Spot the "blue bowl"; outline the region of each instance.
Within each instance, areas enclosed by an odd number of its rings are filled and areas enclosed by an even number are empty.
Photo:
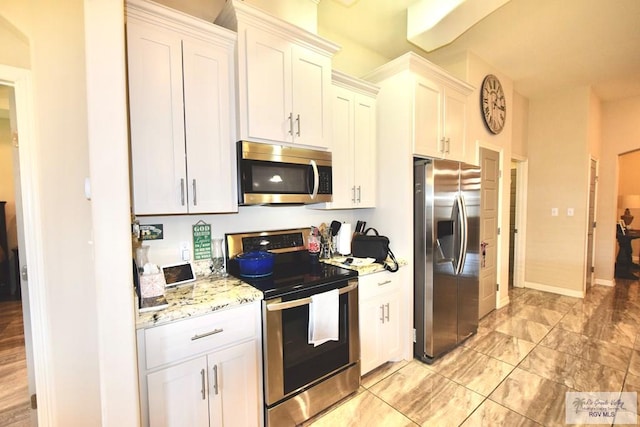
[[[263,251],[250,251],[252,252],[243,253],[236,256],[240,271],[240,275],[246,277],[263,277],[271,275],[273,272],[273,268],[275,259],[275,255],[269,252]]]

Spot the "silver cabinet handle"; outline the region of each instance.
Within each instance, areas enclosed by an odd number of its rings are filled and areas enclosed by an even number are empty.
[[[193,191],[193,203],[195,207],[197,204],[197,194],[196,179],[193,179],[192,183]]]
[[[385,317],[386,321],[389,321],[389,313],[390,309],[389,311],[390,304],[388,303],[385,304],[386,310],[386,315]]]
[[[218,369],[217,365],[214,365],[213,369],[214,381],[214,394],[217,395],[218,395],[219,388],[218,381]]]
[[[184,206],[185,204],[185,182],[184,178],[181,178],[180,182],[181,196],[181,205]]]
[[[445,139],[446,138],[442,137],[439,142],[441,143],[440,147],[438,151],[445,153]]]
[[[385,320],[384,309],[384,305],[380,305],[381,313],[380,321],[384,324]]]
[[[361,201],[361,186],[358,186],[357,189],[357,194],[358,194],[357,198],[357,202],[360,203]]]
[[[291,112],[288,117],[289,122],[290,126],[289,127],[289,134],[293,136],[293,117]]]
[[[202,400],[206,400],[206,388],[205,369],[202,369],[201,372],[201,392]]]
[[[190,338],[193,341],[206,337],[223,332],[223,328],[217,328],[213,330],[202,334],[197,334]]]
[[[276,311],[288,309],[310,304],[312,299],[309,297],[307,298],[303,298],[291,301],[282,302],[278,302],[268,303],[266,307],[268,311]],[[355,281],[350,281],[348,286],[339,289],[339,295],[349,292],[357,288],[359,282]]]
[[[446,153],[450,153],[450,138],[446,138]]]
[[[386,281],[378,283],[378,286],[383,286],[387,284],[391,283],[391,280],[386,280]]]
[[[296,119],[297,125],[297,136],[300,137],[301,131],[301,124],[300,115],[298,114]]]
[[[355,203],[356,201],[356,188],[354,185],[352,188],[352,202]]]

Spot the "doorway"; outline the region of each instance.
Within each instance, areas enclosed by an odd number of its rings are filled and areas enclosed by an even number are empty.
[[[19,148],[14,90],[12,86],[0,83],[0,168],[1,172],[0,189],[0,197],[3,207],[0,211],[0,237],[2,250],[0,256],[0,323],[0,371],[11,372],[5,378],[0,396],[0,426],[10,422],[14,425],[37,425],[36,414],[30,396],[35,396],[35,388],[34,367],[31,346],[31,327],[28,295],[20,273],[20,252],[24,255],[25,243],[24,239],[19,159]]]

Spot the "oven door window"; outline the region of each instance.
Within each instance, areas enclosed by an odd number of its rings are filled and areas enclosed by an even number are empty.
[[[320,378],[336,370],[349,364],[348,300],[348,294],[342,294],[339,299],[339,341],[329,341],[316,347],[308,343],[309,305],[283,310],[282,313],[284,394],[287,394]]]
[[[245,192],[261,194],[307,194],[311,193],[310,179],[312,178],[312,168],[308,165],[287,164],[245,160],[243,163],[243,178]]]

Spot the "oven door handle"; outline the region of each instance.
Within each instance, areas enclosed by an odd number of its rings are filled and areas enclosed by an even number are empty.
[[[311,302],[311,297],[308,297],[295,300],[283,302],[273,303],[267,303],[266,307],[268,311],[276,311],[288,309],[310,304]],[[341,295],[349,292],[357,288],[358,284],[359,283],[355,282],[345,287],[339,289],[339,294]]]

